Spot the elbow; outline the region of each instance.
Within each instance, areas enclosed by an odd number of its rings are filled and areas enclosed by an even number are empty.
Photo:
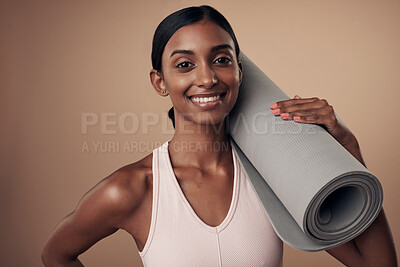
[[[46,266],[51,266],[50,261],[50,254],[48,250],[47,246],[46,244],[42,251],[41,256],[41,260],[45,267]]]
[[[50,242],[47,242],[44,247],[41,254],[41,260],[44,266],[46,267],[65,266],[65,261],[62,260],[63,256],[62,258],[55,250],[54,252],[53,246],[48,243]]]
[[[78,267],[84,266],[78,259],[77,257],[72,257],[54,250],[51,245],[47,244],[46,244],[42,251],[41,255],[41,259],[44,266],[47,267],[76,266],[80,266]]]
[[[42,262],[46,267],[49,266],[55,266],[57,265],[54,259],[55,259],[54,254],[55,254],[51,249],[51,247],[48,242],[47,242],[44,247],[41,253],[41,258]]]

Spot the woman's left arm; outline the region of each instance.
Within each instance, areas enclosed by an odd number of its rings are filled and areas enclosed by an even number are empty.
[[[397,266],[397,261],[394,243],[388,222],[386,218],[383,207],[374,222],[359,236],[348,242],[331,249],[325,250],[331,255],[347,266]],[[323,127],[347,150],[360,162],[365,166],[357,139],[351,131],[337,119],[332,106],[324,99],[320,99],[316,97],[310,98],[302,98],[296,95],[293,99],[278,102],[271,106],[274,115],[279,115],[286,120],[293,120],[300,123],[310,123],[317,124]]]

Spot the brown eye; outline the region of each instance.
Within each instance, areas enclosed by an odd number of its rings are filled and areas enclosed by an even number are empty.
[[[215,61],[222,64],[224,63],[228,63],[232,61],[228,58],[226,57],[221,57],[215,60]]]
[[[185,68],[190,67],[188,66],[192,63],[188,62],[183,62],[179,64],[175,67],[178,68]]]

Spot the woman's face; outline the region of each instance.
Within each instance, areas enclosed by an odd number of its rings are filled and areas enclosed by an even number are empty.
[[[175,32],[168,42],[164,50],[162,57],[163,80],[166,92],[169,94],[177,115],[185,119],[197,124],[219,124],[232,109],[236,101],[240,84],[241,83],[242,75],[236,56],[235,48],[233,40],[227,32],[216,24],[207,20],[203,20],[195,24],[188,25],[181,28]]]

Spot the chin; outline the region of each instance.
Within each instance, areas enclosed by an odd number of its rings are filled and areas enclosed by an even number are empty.
[[[201,125],[218,126],[224,123],[225,118],[227,117],[228,113],[222,114],[212,114],[206,113],[204,114],[198,114],[197,118],[194,121],[194,123]]]

